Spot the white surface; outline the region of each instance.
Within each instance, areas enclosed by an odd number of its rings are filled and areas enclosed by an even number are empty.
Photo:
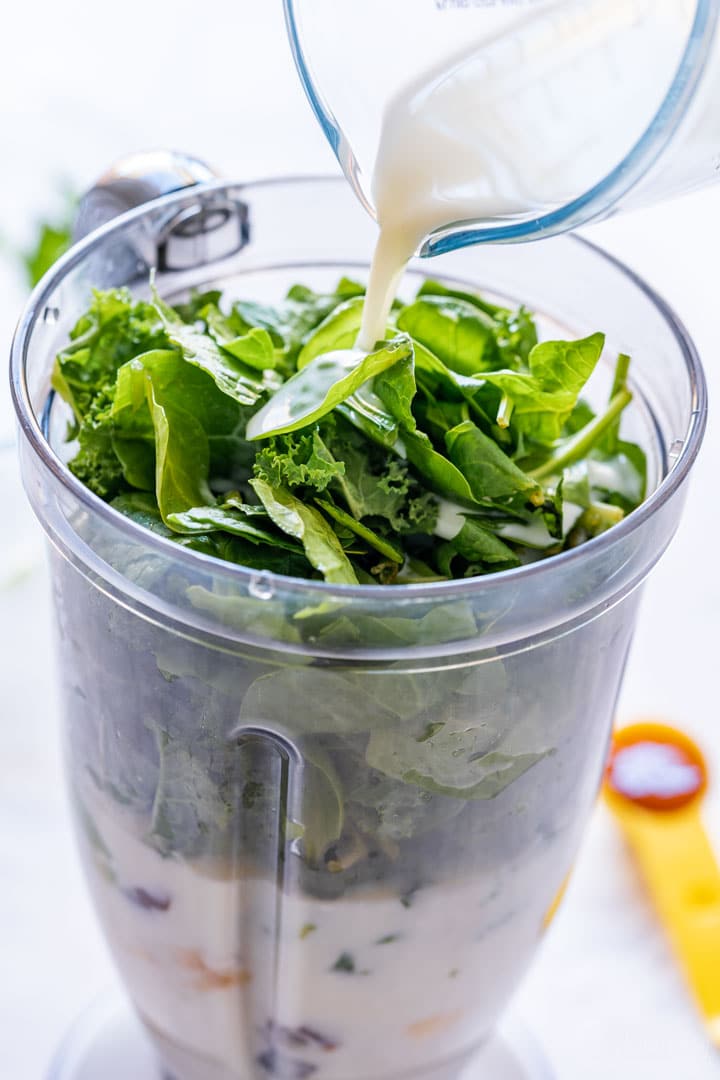
[[[334,165],[296,83],[283,33],[279,1],[219,0],[201,9],[185,0],[125,0],[113,10],[112,25],[100,24],[101,10],[75,0],[54,4],[44,1],[14,6],[4,17],[3,56],[0,65],[0,233],[26,240],[30,217],[50,204],[53,178],[68,174],[82,185],[124,151],[152,144],[176,144],[213,159],[227,174],[258,176],[264,173],[329,171]],[[0,768],[0,947],[4,977],[0,994],[0,1074],[10,1080],[39,1080],[65,1027],[113,976],[82,885],[69,833],[59,767],[46,586],[40,571],[19,577],[0,602],[0,699],[4,742]],[[599,810],[586,840],[568,898],[517,1003],[553,1057],[559,1080],[713,1080],[720,1075],[720,1059],[710,1050],[631,864],[605,815]],[[713,414],[680,533],[648,586],[619,716],[660,715],[683,725],[703,743],[715,772],[720,771],[720,733],[715,714],[720,567],[715,548],[720,518],[715,464],[720,454],[720,423]],[[720,384],[717,251],[720,246],[720,188],[686,200],[597,227],[591,235],[632,264],[664,294],[687,323],[707,364],[711,395]],[[4,349],[23,295],[8,273],[0,282],[0,333]],[[720,849],[720,785],[706,807],[707,826]],[[22,546],[29,563],[35,554],[29,543]],[[3,490],[3,527],[9,522]]]

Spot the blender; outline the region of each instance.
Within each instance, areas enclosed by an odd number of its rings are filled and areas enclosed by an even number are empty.
[[[272,303],[297,279],[326,290],[342,275],[363,276],[375,229],[343,180],[299,179],[250,184],[199,183],[153,199],[92,231],[40,283],[23,314],[13,348],[12,378],[25,489],[48,537],[62,681],[65,762],[78,842],[96,909],[139,1025],[106,1008],[89,1015],[53,1067],[56,1080],[115,1075],[201,1080],[258,1078],[500,1080],[549,1075],[529,1043],[510,1029],[502,1043],[501,1017],[551,918],[601,782],[614,710],[644,579],[673,536],[705,425],[705,383],[694,346],[668,306],[624,267],[584,241],[560,236],[540,245],[457,248],[433,259],[432,276],[538,312],[544,333],[582,335],[602,325],[612,350],[634,355],[632,433],[648,454],[648,498],[614,529],[555,558],[480,579],[397,586],[337,586],[242,568],[182,548],[124,518],[78,483],[64,461],[67,414],[49,386],[54,355],[87,304],[89,289],[127,286],[147,296],[149,271],[171,304],[195,288],[220,287],[233,294]],[[96,200],[117,209],[117,174],[110,174]],[[411,285],[426,276],[428,264],[416,258],[407,269]],[[605,397],[613,371],[600,370],[594,392]]]

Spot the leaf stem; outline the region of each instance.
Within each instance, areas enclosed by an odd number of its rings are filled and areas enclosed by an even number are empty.
[[[497,425],[502,429],[508,429],[514,408],[514,404],[510,399],[507,394],[503,394],[497,413],[496,420]]]
[[[618,355],[610,397],[610,402],[622,389],[626,388],[628,374],[631,361],[631,357],[627,354],[622,353]]]
[[[622,353],[618,355],[610,396],[610,404],[618,393],[627,388],[627,380],[631,359],[628,354]],[[620,422],[618,417],[607,431],[605,435],[605,448],[613,453],[616,450],[619,437]]]
[[[390,542],[379,536],[336,505],[322,498],[316,498],[315,502],[320,507],[340,524],[345,526],[368,543],[371,547],[398,565],[402,565],[404,561],[404,554]]]
[[[557,452],[528,474],[536,480],[540,480],[548,476],[560,473],[571,464],[585,457],[601,438],[632,400],[633,394],[624,386],[618,393],[614,395],[606,412],[601,416],[596,418],[560,446]]]

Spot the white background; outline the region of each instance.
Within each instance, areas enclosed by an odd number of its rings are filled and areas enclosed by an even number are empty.
[[[209,0],[202,5],[181,0],[125,0],[115,5],[37,0],[4,12],[0,85],[0,232],[6,248],[29,241],[33,218],[52,207],[59,178],[86,186],[108,163],[129,150],[154,146],[176,146],[205,157],[226,175],[246,179],[271,174],[334,171],[336,166],[298,86],[284,34],[280,0]],[[0,711],[4,744],[0,765],[0,1075],[11,1080],[40,1080],[55,1044],[68,1023],[113,977],[83,889],[71,844],[59,769],[48,606],[37,532],[24,533],[14,471],[6,456],[0,472],[1,529],[23,538],[24,571],[9,584],[0,571]],[[597,810],[568,897],[518,1003],[553,1058],[559,1080],[707,1080],[720,1075],[720,1061],[709,1047],[632,865],[603,810]],[[717,461],[720,427],[713,414],[680,535],[650,581],[620,709],[620,719],[655,715],[682,725],[703,743],[712,767],[720,767],[717,691],[720,581]],[[707,367],[711,393],[719,385],[720,293],[718,278],[720,188],[594,228],[592,235],[643,274],[674,305],[694,336]],[[5,350],[23,298],[23,285],[8,258],[0,271],[0,339]],[[720,800],[711,793],[704,816],[712,837],[720,845]],[[6,392],[0,385],[0,417],[7,414]]]

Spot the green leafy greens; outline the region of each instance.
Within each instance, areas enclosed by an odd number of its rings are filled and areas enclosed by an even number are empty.
[[[581,395],[603,352],[605,338],[600,333],[575,341],[539,341],[530,313],[498,307],[471,293],[427,280],[411,304],[394,303],[385,339],[368,354],[355,349],[364,300],[363,287],[344,278],[330,294],[297,285],[275,306],[239,300],[227,305],[218,292],[203,293],[171,307],[152,290],[149,300],[135,300],[125,289],[96,293],[56,361],[52,384],[72,411],[69,437],[77,442],[70,468],[98,495],[136,518],[140,497],[171,539],[225,559],[275,571],[284,565],[302,577],[321,577],[334,584],[395,583],[473,576],[505,570],[554,553],[605,530],[635,508],[645,495],[646,468],[643,450],[621,437],[621,416],[633,397],[627,383],[629,357],[620,356],[607,407],[596,414]]]

